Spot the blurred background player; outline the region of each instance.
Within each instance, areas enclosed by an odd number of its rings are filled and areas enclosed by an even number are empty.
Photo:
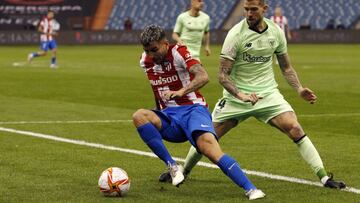
[[[216,135],[207,106],[205,99],[199,91],[209,80],[207,73],[199,61],[193,58],[185,46],[177,44],[171,46],[166,38],[164,29],[156,25],[150,25],[145,28],[141,34],[140,40],[145,52],[141,55],[140,64],[148,78],[160,109],[156,110],[139,109],[133,115],[133,122],[141,138],[148,146],[169,168],[169,172],[171,176],[173,185],[177,186],[184,181],[184,176],[180,165],[172,158],[162,140],[177,143],[188,141],[200,152],[210,159],[214,163],[236,184],[241,187],[246,191],[246,195],[250,200],[262,198],[266,195],[260,190],[255,187],[243,172],[238,163],[233,158],[228,155],[223,153],[217,141]]]
[[[302,98],[310,103],[316,102],[317,97],[310,89],[301,85],[296,72],[293,68],[288,55],[286,39],[281,29],[269,19],[263,17],[268,8],[264,0],[246,0],[244,5],[246,18],[232,28],[228,33],[223,45],[220,57],[220,68],[218,77],[220,84],[224,87],[223,96],[216,105],[213,111],[212,116],[215,129],[217,134],[220,138],[241,122],[251,117],[253,117],[278,129],[289,137],[294,142],[303,158],[309,165],[325,187],[340,189],[346,188],[345,183],[333,180],[332,174],[328,174],[324,167],[322,160],[319,154],[310,139],[305,133],[297,119],[296,115],[290,104],[286,101],[278,89],[278,85],[275,80],[272,65],[272,55],[276,53],[282,74],[288,83]],[[191,148],[186,158],[184,168],[184,175],[188,174],[200,159],[201,155]],[[159,177],[169,177],[163,174]]]
[[[282,8],[280,6],[276,6],[275,8],[274,15],[269,18],[278,25],[284,32],[285,33],[288,40],[292,40],[290,39],[292,38],[290,29],[288,25],[288,19],[282,13]]]
[[[204,0],[191,0],[191,6],[189,10],[180,14],[177,18],[175,26],[173,32],[172,36],[175,41],[179,44],[186,45],[189,51],[192,55],[196,59],[200,60],[200,56],[202,41],[204,41],[204,48],[207,57],[211,54],[210,47],[210,18],[205,12],[201,11],[204,5]]]
[[[288,40],[291,40],[291,33],[290,29],[288,25],[288,19],[282,13],[282,8],[280,6],[276,6],[275,8],[274,15],[270,17],[270,21],[271,20],[279,26],[283,31]],[[278,64],[277,58],[274,55],[273,61],[274,59],[275,64]]]
[[[56,61],[57,44],[55,38],[56,34],[57,35],[60,28],[60,24],[54,19],[54,12],[52,11],[48,11],[47,15],[40,22],[38,27],[38,31],[41,33],[40,36],[40,51],[31,53],[28,56],[28,64],[29,62],[30,64],[33,59],[34,58],[47,55],[48,50],[51,50],[52,55],[51,59],[51,63],[50,67],[52,68],[56,68],[58,67]]]

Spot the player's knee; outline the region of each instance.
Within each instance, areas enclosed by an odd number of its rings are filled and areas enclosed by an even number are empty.
[[[138,109],[134,114],[133,112],[132,118],[135,125],[142,122],[142,121],[146,121],[147,119],[147,115],[148,115],[147,111],[149,110],[143,109]]]
[[[200,152],[211,160],[212,162],[216,163],[223,153],[217,141],[214,136],[210,133],[205,133],[205,134],[199,137],[197,141],[197,145]]]
[[[289,133],[293,139],[295,139],[299,137],[303,136],[304,133],[299,123],[292,123],[294,124],[290,124],[287,128],[288,135]]]

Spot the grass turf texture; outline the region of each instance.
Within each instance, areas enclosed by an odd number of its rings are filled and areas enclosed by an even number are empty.
[[[35,58],[31,65],[13,66],[13,62],[23,62],[29,52],[38,48],[27,46],[0,47],[1,54],[0,63],[0,121],[115,120],[131,120],[131,115],[137,108],[154,108],[153,97],[145,75],[138,65],[138,61],[142,48],[137,46],[60,46],[58,60],[60,68],[55,70],[49,68],[50,57]],[[97,189],[97,180],[101,172],[108,167],[117,166],[126,170],[131,178],[131,187],[128,196],[120,200],[126,202],[213,202],[225,202],[246,201],[243,191],[236,186],[218,170],[201,167],[197,167],[186,182],[179,188],[157,182],[158,175],[166,168],[160,160],[126,153],[109,151],[47,140],[9,133],[0,132],[0,202],[80,202],[112,202],[120,199],[103,197]],[[304,129],[316,146],[328,170],[334,172],[336,178],[344,180],[351,187],[360,188],[359,170],[360,166],[359,149],[360,109],[360,68],[360,45],[290,45],[289,50],[293,64],[298,73],[303,84],[314,90],[319,99],[315,105],[311,105],[300,99],[282,77],[276,65],[275,70],[281,92],[294,108]],[[300,156],[294,144],[284,135],[276,130],[253,119],[249,119],[233,130],[220,141],[223,150],[238,160],[243,168],[253,170],[317,181],[316,177]],[[125,148],[150,151],[141,140],[131,122],[118,123],[66,124],[0,124],[1,127],[23,130]],[[338,191],[312,186],[273,180],[255,176],[249,176],[253,182],[268,195],[263,202],[358,202],[360,198],[359,194]],[[202,57],[204,65],[209,73],[211,81],[202,91],[212,109],[222,91],[216,79],[220,46],[212,46],[212,57]],[[186,157],[189,143],[177,144],[166,143],[173,156]],[[326,116],[315,116],[320,114],[334,114]]]

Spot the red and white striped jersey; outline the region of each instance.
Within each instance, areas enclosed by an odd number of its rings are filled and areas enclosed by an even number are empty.
[[[159,108],[163,109],[167,107],[173,107],[185,105],[199,104],[207,107],[208,106],[204,98],[199,91],[189,93],[180,98],[178,98],[171,100],[165,100],[164,93],[170,90],[172,91],[176,91],[188,85],[192,80],[194,76],[189,72],[189,68],[194,65],[200,63],[198,60],[194,59],[188,51],[186,46],[178,45],[170,45],[166,58],[165,62],[161,64],[155,64],[153,60],[144,52],[141,57],[140,61],[140,65],[146,73],[153,91],[155,98]]]
[[[271,18],[270,19],[278,25],[279,25],[282,30],[285,31],[285,27],[288,25],[288,21],[286,17],[284,16],[271,16]]]
[[[43,41],[48,41],[53,40],[53,36],[51,35],[54,31],[58,31],[60,27],[59,23],[54,19],[49,19],[46,17],[45,17],[40,21],[39,26],[41,27],[42,33],[40,36],[40,40]]]

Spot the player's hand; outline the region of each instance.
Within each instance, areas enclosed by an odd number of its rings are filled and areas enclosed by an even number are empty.
[[[305,100],[311,102],[309,103],[314,104],[316,102],[317,98],[317,97],[314,93],[313,91],[306,87],[303,87],[298,90],[299,95]]]
[[[164,93],[164,97],[167,101],[182,97],[184,95],[184,91],[185,90],[181,89],[177,91],[169,91]]]
[[[211,51],[209,47],[207,45],[205,48],[205,52],[206,56],[210,56],[211,55]]]
[[[251,102],[252,105],[255,105],[259,100],[263,98],[264,97],[261,97],[257,95],[254,93],[252,93],[249,95],[242,93],[239,92],[238,95],[237,95],[240,100],[244,102]]]

